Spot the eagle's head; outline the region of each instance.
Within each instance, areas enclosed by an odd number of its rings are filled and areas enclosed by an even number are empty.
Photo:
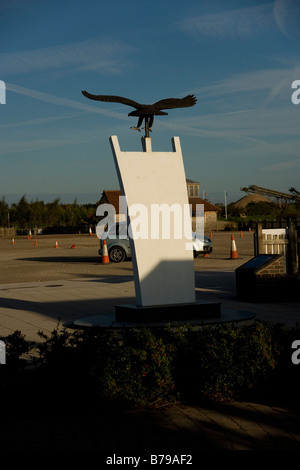
[[[140,112],[136,110],[131,112],[127,115],[129,116],[133,116],[136,117],[140,116]]]

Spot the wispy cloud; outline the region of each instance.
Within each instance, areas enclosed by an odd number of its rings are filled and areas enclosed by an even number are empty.
[[[267,3],[262,5],[204,15],[190,17],[185,19],[178,23],[179,28],[189,34],[196,34],[210,37],[229,38],[233,38],[237,37],[244,38],[250,37],[254,34],[259,34],[267,31],[276,30],[276,24],[274,20],[273,9],[273,3]]]
[[[1,72],[2,76],[44,72],[53,70],[68,71],[71,73],[89,70],[96,70],[108,73],[118,74],[128,65],[127,56],[137,51],[136,49],[122,42],[118,41],[107,42],[98,40],[88,40],[80,42],[17,52],[0,54]]]
[[[280,172],[294,168],[299,167],[300,167],[300,158],[296,158],[298,159],[287,161],[285,161],[267,166],[260,169],[260,171],[273,171]]]
[[[78,111],[80,112],[69,113],[64,115],[48,116],[50,117],[31,119],[32,120],[18,121],[13,123],[3,124],[0,125],[0,129],[21,128],[19,127],[28,126],[42,126],[49,123],[67,119],[69,120],[80,116],[85,113]]]
[[[0,155],[5,155],[38,150],[61,146],[78,144],[86,142],[90,142],[96,138],[97,134],[93,129],[82,130],[81,132],[64,129],[63,135],[58,127],[55,132],[55,136],[48,138],[49,130],[47,132],[47,124],[63,119],[72,119],[86,113],[94,113],[110,117],[116,118],[123,121],[128,119],[126,113],[120,113],[102,108],[96,104],[91,106],[84,97],[79,92],[79,97],[78,101],[68,99],[30,89],[6,82],[7,90],[30,98],[67,108],[80,110],[71,112],[58,116],[50,116],[39,119],[32,119],[25,121],[10,123],[1,125],[0,129],[8,129],[16,127],[31,126],[44,125],[46,130],[44,133],[45,138],[35,136],[31,139],[29,135],[22,139],[17,140],[13,139],[1,142]]]
[[[86,103],[87,99],[81,96],[78,101],[68,99],[60,97],[43,92],[41,92],[16,85],[10,83],[6,83],[6,89],[13,92],[35,99],[53,104],[70,108],[74,108],[79,109],[83,111],[96,113],[124,120],[126,119],[126,114],[114,112],[98,106],[93,106]],[[81,103],[80,98],[83,98]]]
[[[167,128],[184,135],[199,137],[212,141],[218,139],[219,141],[230,142],[241,151],[241,149],[252,149],[253,155],[259,150],[259,152],[264,151],[298,156],[300,143],[299,130],[296,107],[288,106],[284,108],[275,110],[263,109],[245,109],[234,112],[220,112],[209,114],[199,114],[194,117],[185,118],[183,122],[181,118],[170,118],[168,122],[161,120],[160,126]],[[278,139],[282,139],[282,144],[278,144]]]
[[[6,155],[16,153],[31,151],[39,150],[58,146],[59,145],[70,144],[70,141],[67,142],[62,140],[58,141],[57,139],[33,139],[35,140],[6,141],[1,141],[0,155]]]
[[[286,67],[255,70],[233,75],[207,86],[197,88],[191,91],[198,97],[199,104],[201,101],[213,109],[217,110],[218,114],[247,111],[248,115],[252,111],[256,111],[258,120],[263,123],[263,128],[268,128],[268,123],[273,123],[273,129],[275,129],[274,123],[278,124],[279,133],[281,134],[280,124],[285,131],[288,126],[283,123],[288,123],[289,127],[294,130],[296,122],[291,119],[294,115],[296,118],[295,107],[291,106],[291,96],[292,94],[291,83],[299,77],[299,65],[297,64],[292,67]],[[256,123],[254,126],[260,135],[260,129]]]
[[[223,95],[235,93],[257,92],[263,90],[271,91],[275,88],[281,89],[284,84],[289,91],[293,80],[297,79],[299,69],[299,65],[294,68],[287,67],[252,70],[241,73],[235,74],[218,82],[215,82],[210,85],[193,90],[193,93],[209,96]]]
[[[168,122],[162,122],[162,126],[175,129],[184,134],[210,140],[215,139],[229,143],[233,143],[233,148],[238,148],[239,152],[252,148],[253,155],[259,154],[263,151],[277,155],[277,162],[280,155],[286,155],[291,161],[299,156],[299,109],[291,103],[291,84],[295,76],[295,72],[299,68],[278,68],[257,70],[246,73],[236,74],[207,86],[192,90],[198,98],[197,106],[191,112],[191,116],[185,118],[183,122],[180,118],[170,116]]]
[[[0,149],[0,156],[12,154],[21,154],[25,152],[31,152],[53,148],[78,145],[92,142],[98,140],[98,136],[95,128],[85,129],[74,129],[57,126],[53,129],[45,128],[37,135],[35,131],[19,133],[17,138],[6,140],[2,139]]]

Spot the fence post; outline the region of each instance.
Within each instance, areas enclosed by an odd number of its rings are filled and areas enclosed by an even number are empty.
[[[297,240],[297,233],[295,221],[290,220],[288,226],[288,241],[289,239],[288,248],[288,274],[292,276],[296,275],[298,272]]]
[[[300,274],[300,226],[299,221],[297,221],[296,226],[296,230],[297,246],[297,250],[298,268],[298,274]]]
[[[260,222],[257,223],[256,231],[255,244],[256,244],[255,249],[255,254],[256,256],[262,254],[263,254],[263,250],[262,227],[262,223]]]

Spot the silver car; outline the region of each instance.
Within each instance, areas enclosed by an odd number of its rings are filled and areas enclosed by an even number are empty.
[[[119,222],[108,227],[100,239],[100,244],[99,255],[102,256],[103,240],[106,239],[107,246],[110,262],[118,263],[131,258],[130,240],[127,231],[127,226],[126,222]],[[208,237],[192,231],[192,235],[194,258],[202,254],[208,254],[212,252],[212,240]]]
[[[103,234],[100,240],[100,244],[99,255],[102,256],[103,242],[106,238],[106,242],[110,261],[117,263],[124,261],[126,259],[131,258],[130,242],[127,230],[127,226],[125,222],[120,222],[113,225],[109,226]]]

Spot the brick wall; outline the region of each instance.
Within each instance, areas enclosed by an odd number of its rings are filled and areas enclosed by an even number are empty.
[[[254,291],[255,295],[254,302],[270,302],[287,301],[291,300],[289,290],[290,292],[290,284],[288,279],[286,276],[278,277],[256,277],[255,287]]]
[[[275,255],[271,259],[261,266],[255,269],[243,269],[243,265],[236,270],[236,279],[237,297],[241,300],[252,302],[275,302],[292,300],[293,292],[291,280],[289,278],[286,274],[286,265],[284,255]]]
[[[255,272],[257,278],[268,278],[281,277],[286,275],[286,264],[285,257],[282,255],[278,255],[280,256],[276,257],[268,263],[264,265],[260,268],[256,270],[256,274]]]
[[[0,237],[14,237],[15,235],[15,229],[13,228],[6,228],[0,227]]]

